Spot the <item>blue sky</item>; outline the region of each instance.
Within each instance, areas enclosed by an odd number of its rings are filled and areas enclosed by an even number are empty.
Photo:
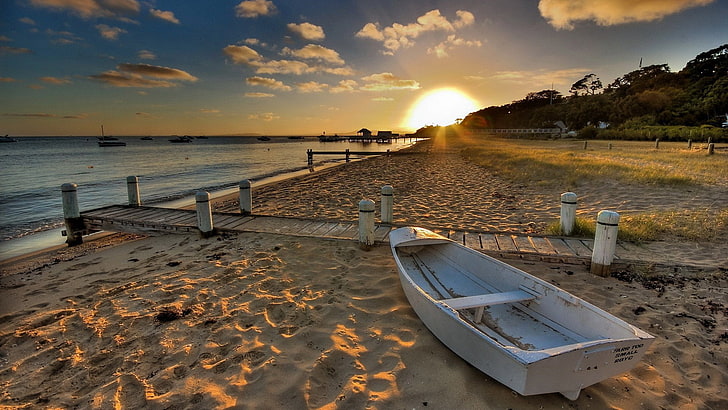
[[[572,83],[593,72],[606,84],[642,65],[667,64],[676,72],[697,54],[728,42],[728,2],[709,0],[545,0],[535,1],[477,0],[324,1],[316,0],[189,1],[169,0],[2,0],[0,7],[0,135],[97,135],[101,124],[114,135],[226,135],[230,134],[311,135],[354,132],[359,129],[409,131],[425,125],[444,125],[479,108],[507,103],[552,86],[566,95]]]

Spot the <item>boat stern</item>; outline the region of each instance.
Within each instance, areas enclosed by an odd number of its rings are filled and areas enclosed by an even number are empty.
[[[427,245],[451,243],[452,241],[447,238],[425,229],[417,227],[404,227],[393,230],[389,233],[389,240],[392,248],[398,248],[412,246],[420,246]]]

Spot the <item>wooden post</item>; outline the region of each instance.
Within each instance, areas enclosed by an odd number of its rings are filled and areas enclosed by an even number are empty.
[[[362,199],[359,203],[359,243],[361,248],[368,251],[374,244],[374,221],[375,205],[373,201],[365,199]]]
[[[139,185],[139,181],[137,176],[128,176],[127,179],[128,201],[129,205],[137,207],[142,205],[140,194]]]
[[[597,216],[597,220],[593,253],[592,255],[590,271],[593,274],[605,277],[611,273],[610,266],[614,258],[615,251],[618,232],[618,226],[620,217],[618,213],[611,211],[600,211]]]
[[[250,180],[246,180],[240,181],[239,186],[239,205],[242,215],[249,215],[252,211],[252,195],[251,184]]]
[[[611,150],[612,150],[612,143],[609,143],[608,145],[608,149]]]
[[[660,139],[658,138],[656,138],[655,143],[655,149],[659,149],[659,147]]]
[[[214,229],[210,201],[210,193],[203,191],[201,191],[196,193],[195,197],[196,201],[197,221],[199,229],[203,238],[207,238],[214,235]]]
[[[710,143],[709,145],[708,143],[708,155],[713,155],[714,153],[714,143]]]
[[[577,205],[577,195],[572,192],[567,192],[562,194],[561,195],[561,212],[560,216],[561,220],[561,229],[565,236],[571,235],[575,225],[575,221]]]
[[[588,142],[589,141],[584,141],[584,144],[583,149],[586,150],[587,150]]]
[[[387,224],[391,224],[393,219],[393,187],[389,185],[386,185],[381,188],[381,222]]]
[[[350,150],[347,148],[345,152],[346,161],[347,163],[350,162]]]
[[[66,228],[66,234],[67,238],[66,243],[70,246],[80,245],[83,241],[82,236],[85,229],[85,225],[80,215],[77,193],[77,184],[73,183],[66,183],[61,186],[64,221]]]
[[[690,150],[692,149],[692,139],[688,139],[688,144],[687,149]]]
[[[313,165],[313,149],[307,149],[307,153],[308,165]]]

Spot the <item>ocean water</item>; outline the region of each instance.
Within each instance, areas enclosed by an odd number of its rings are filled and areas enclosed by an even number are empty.
[[[350,142],[320,142],[317,138],[293,139],[273,136],[269,142],[250,137],[210,137],[206,139],[196,139],[190,143],[174,144],[169,142],[169,137],[156,137],[152,140],[143,140],[139,137],[120,137],[128,145],[121,147],[99,147],[95,138],[75,137],[18,137],[18,142],[0,144],[0,166],[3,171],[0,194],[0,259],[64,242],[59,229],[64,225],[61,198],[61,184],[75,182],[78,186],[78,198],[81,211],[127,202],[126,177],[133,175],[138,177],[143,204],[154,204],[191,196],[200,189],[212,192],[235,188],[241,180],[248,179],[255,181],[308,169],[306,150],[365,151],[377,151],[396,150],[412,144],[413,140],[405,139],[389,144]],[[343,161],[343,157],[315,156],[316,167],[324,162]]]

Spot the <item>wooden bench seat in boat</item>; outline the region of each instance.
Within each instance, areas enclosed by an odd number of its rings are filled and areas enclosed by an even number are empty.
[[[536,299],[536,296],[522,290],[514,290],[514,291],[459,297],[439,300],[454,309],[457,310],[472,308],[477,308],[474,316],[474,320],[477,324],[482,318],[484,307],[494,305],[527,301]]]

